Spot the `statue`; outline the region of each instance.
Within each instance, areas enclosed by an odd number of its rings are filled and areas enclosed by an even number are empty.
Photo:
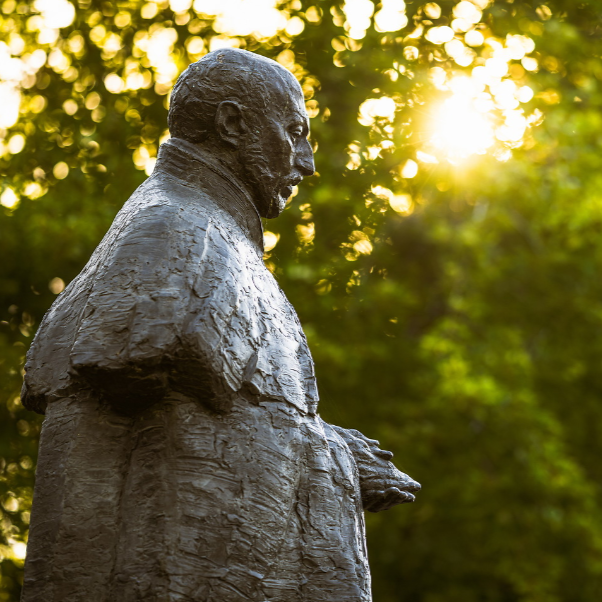
[[[169,114],[170,139],[161,146],[154,172],[127,201],[85,268],[56,300],[44,318],[28,355],[22,399],[25,407],[46,414],[42,431],[22,602],[365,602],[371,599],[362,510],[379,511],[410,500],[420,486],[390,463],[392,455],[358,432],[323,423],[317,412],[318,397],[312,359],[297,315],[263,262],[262,218],[278,217],[296,184],[314,172],[303,94],[293,75],[275,62],[243,50],[216,50],[188,67],[174,87]]]

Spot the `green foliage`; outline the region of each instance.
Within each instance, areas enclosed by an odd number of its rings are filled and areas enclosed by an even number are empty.
[[[306,23],[303,31],[266,37],[229,35],[230,42],[278,59],[296,72],[306,92],[319,175],[306,181],[282,217],[266,226],[280,238],[265,259],[301,316],[316,362],[323,417],[340,425],[358,428],[396,453],[398,465],[424,485],[415,505],[367,517],[375,596],[377,602],[594,602],[602,597],[602,467],[602,339],[597,336],[602,327],[602,45],[600,38],[602,2],[557,0],[542,8],[538,2],[498,0],[485,8],[478,31],[503,43],[508,34],[526,36],[535,41],[536,70],[526,70],[513,58],[507,79],[532,88],[536,96],[523,105],[533,124],[519,140],[497,141],[483,157],[425,163],[417,152],[437,153],[428,140],[436,103],[450,94],[433,83],[433,67],[465,74],[488,59],[488,46],[474,47],[473,63],[462,68],[443,46],[424,38],[429,27],[450,25],[456,2],[440,1],[441,17],[433,18],[421,3],[407,2],[408,27],[399,32],[376,32],[372,26],[359,41],[348,35],[341,5],[323,0],[313,6],[294,1],[279,8]],[[0,499],[0,600],[17,602],[21,567],[18,543],[25,541],[33,483],[33,467],[41,421],[18,403],[24,353],[55,292],[80,271],[119,208],[143,178],[165,129],[169,77],[134,43],[153,28],[173,29],[177,35],[167,53],[179,70],[196,57],[191,39],[228,38],[211,17],[159,4],[156,15],[136,1],[123,8],[95,1],[79,2],[73,24],[62,29],[57,45],[69,61],[41,67],[23,86],[22,117],[5,136],[24,135],[25,149],[0,157],[2,183],[18,193],[20,204],[0,209]],[[43,46],[28,23],[33,4],[3,3],[2,32],[19,31],[28,52]],[[375,117],[372,124],[358,123],[358,111],[367,98],[393,98],[396,115]],[[128,70],[141,74],[143,86],[111,92],[107,75],[115,74],[127,83]],[[410,159],[419,166],[416,177],[403,177],[399,169]],[[118,51],[107,44],[112,31],[120,38]],[[409,200],[397,213],[391,195]],[[502,119],[502,109],[493,109],[492,117]]]

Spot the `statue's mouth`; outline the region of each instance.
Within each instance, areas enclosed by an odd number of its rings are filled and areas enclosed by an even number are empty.
[[[288,185],[287,185],[281,190],[281,194],[283,198],[288,199],[292,195],[294,187],[298,185],[302,180],[304,178],[296,177],[290,181]]]

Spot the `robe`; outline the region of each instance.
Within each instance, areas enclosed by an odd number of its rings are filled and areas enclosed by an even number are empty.
[[[323,422],[317,414],[318,395],[312,358],[297,315],[263,262],[262,224],[248,191],[226,168],[185,141],[173,139],[162,145],[154,172],[128,200],[84,269],[56,300],[44,318],[28,354],[22,399],[25,406],[45,414],[41,436],[22,602],[369,602],[371,598],[358,463],[339,431]]]

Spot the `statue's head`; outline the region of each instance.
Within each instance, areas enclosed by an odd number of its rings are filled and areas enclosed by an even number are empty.
[[[313,152],[307,138],[309,131],[303,93],[295,77],[286,69],[274,61],[244,50],[222,49],[210,53],[187,68],[180,76],[172,92],[168,121],[171,135],[225,154],[252,189],[259,214],[272,219],[282,212],[293,188],[303,177],[314,174]]]

